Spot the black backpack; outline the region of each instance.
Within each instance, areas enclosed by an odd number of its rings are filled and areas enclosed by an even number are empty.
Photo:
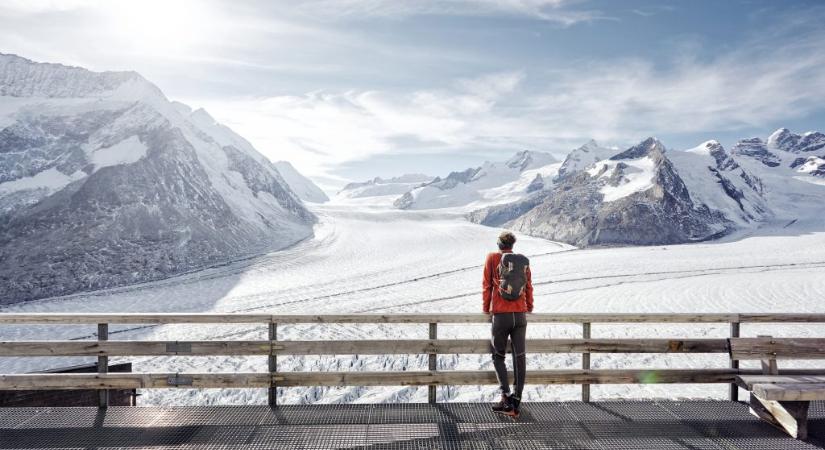
[[[526,275],[527,268],[529,267],[529,259],[523,255],[511,253],[504,253],[501,259],[498,267],[499,283],[499,292],[501,297],[508,301],[516,301],[521,297],[526,287],[527,280]]]

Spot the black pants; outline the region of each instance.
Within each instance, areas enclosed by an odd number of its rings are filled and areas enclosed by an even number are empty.
[[[508,338],[510,339],[512,347],[514,378],[514,396],[520,399],[524,387],[526,371],[526,330],[527,324],[526,313],[495,313],[492,319],[492,329],[493,363],[502,394],[509,394],[510,390],[507,371],[505,363],[505,356]]]

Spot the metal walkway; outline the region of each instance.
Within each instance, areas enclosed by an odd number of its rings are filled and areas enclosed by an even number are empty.
[[[722,450],[745,449],[808,449],[825,448],[825,401],[811,404],[810,438],[805,442],[792,439],[749,414],[747,404],[726,401],[644,402],[530,403],[523,406],[522,417],[516,421],[493,415],[486,404],[449,403],[445,404],[336,405],[281,406],[271,409],[265,406],[207,407],[112,407],[105,411],[92,408],[0,408],[0,449],[67,448],[282,449],[325,449],[348,448],[391,449],[655,449],[705,449]]]

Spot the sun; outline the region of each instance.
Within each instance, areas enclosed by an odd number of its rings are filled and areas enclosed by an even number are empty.
[[[210,15],[208,9],[209,2],[185,0],[142,0],[140,1],[127,1],[107,2],[107,14],[113,34],[120,43],[133,53],[161,56],[180,56],[209,39]]]

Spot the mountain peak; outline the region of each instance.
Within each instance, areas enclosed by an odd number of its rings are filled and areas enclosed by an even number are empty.
[[[83,68],[52,63],[40,63],[16,55],[0,53],[0,96],[63,98],[73,97],[85,98],[104,97],[143,98],[149,96],[157,96],[165,98],[159,89],[135,71],[117,71],[95,72]]]
[[[768,137],[767,146],[772,149],[778,149],[786,151],[792,151],[799,141],[800,140],[800,136],[793,133],[787,128],[778,129]]]
[[[611,160],[636,159],[655,154],[664,154],[666,150],[663,144],[655,137],[648,137],[648,138],[636,145],[610,158]]]
[[[724,147],[716,140],[708,140],[697,146],[693,148],[686,150],[687,152],[699,154],[712,154],[720,151],[720,150],[724,152]]]
[[[506,166],[510,168],[517,169],[520,171],[530,168],[541,166],[555,162],[555,159],[550,154],[528,150],[524,150],[516,153],[515,155],[505,162]]]
[[[218,122],[203,108],[198,108],[191,113],[191,118],[196,121],[205,124],[213,125]]]

